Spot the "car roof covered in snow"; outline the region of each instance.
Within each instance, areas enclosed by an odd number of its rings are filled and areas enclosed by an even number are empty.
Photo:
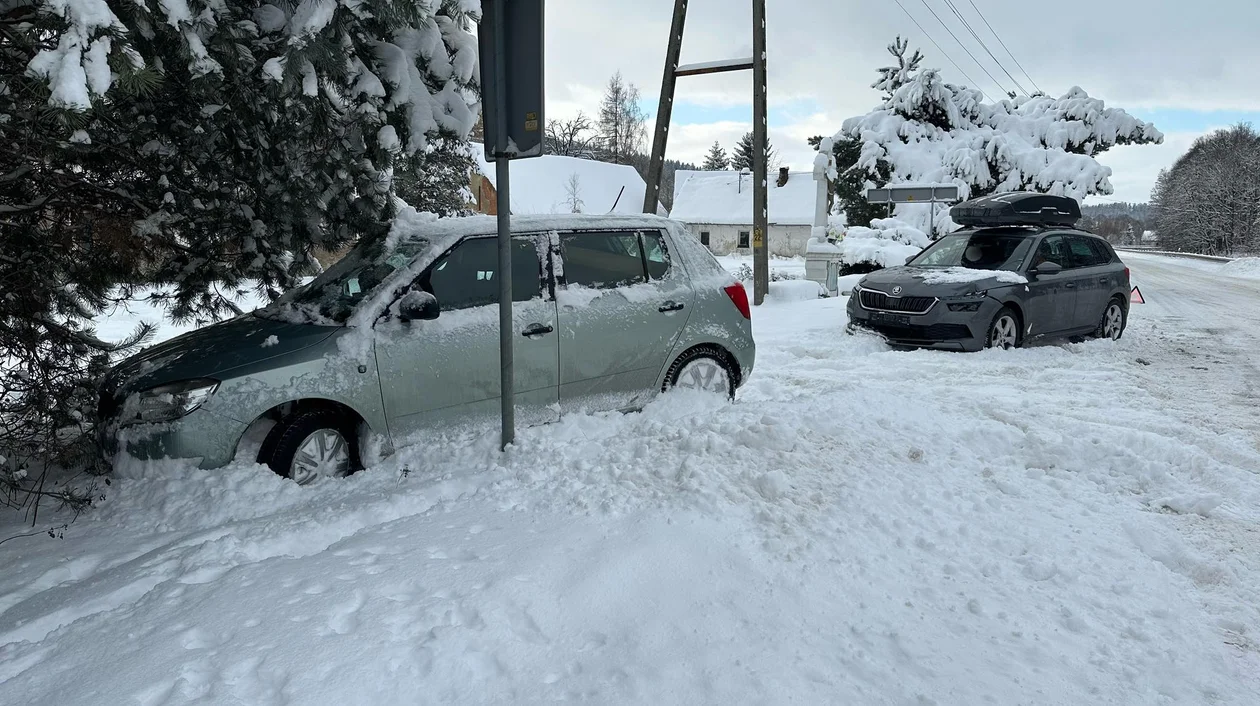
[[[419,213],[411,209],[405,209],[396,219],[389,237],[399,243],[411,242],[422,239],[433,242],[452,241],[471,236],[490,235],[497,233],[497,216],[478,216],[443,218],[436,218],[429,214]],[[671,220],[650,214],[624,215],[547,214],[543,215],[515,215],[510,218],[513,233],[526,233],[555,231],[641,229],[646,228],[668,229]]]

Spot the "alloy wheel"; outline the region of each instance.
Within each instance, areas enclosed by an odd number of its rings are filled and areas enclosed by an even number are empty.
[[[1123,311],[1118,303],[1112,302],[1108,307],[1105,313],[1102,328],[1102,332],[1104,337],[1114,340],[1118,340],[1123,332]]]
[[[1014,317],[1008,314],[1004,314],[995,320],[992,326],[989,339],[989,346],[995,348],[1010,349],[1016,346],[1018,339],[1018,327]]]

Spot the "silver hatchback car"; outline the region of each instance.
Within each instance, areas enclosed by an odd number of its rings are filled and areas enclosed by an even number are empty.
[[[361,469],[369,443],[383,455],[425,434],[473,429],[497,419],[500,391],[496,220],[490,217],[430,220],[407,209],[385,241],[361,245],[321,275],[264,309],[172,339],[122,362],[106,378],[101,389],[99,437],[107,459],[122,450],[139,459],[195,458],[204,469],[232,462],[247,433],[263,438],[257,460],[300,483]],[[747,295],[743,288],[681,224],[652,216],[616,217],[573,216],[513,217],[515,381],[518,418],[528,424],[556,420],[563,411],[634,410],[670,387],[694,387],[731,396],[752,371],[755,354]]]

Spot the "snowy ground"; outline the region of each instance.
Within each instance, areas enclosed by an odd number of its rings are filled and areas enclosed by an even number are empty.
[[[123,471],[98,509],[71,526],[64,539],[28,538],[0,544],[0,704],[511,703],[574,700],[596,703],[1127,704],[1260,704],[1260,421],[1253,411],[1260,375],[1260,294],[1256,283],[1162,258],[1125,254],[1149,303],[1136,308],[1125,340],[974,354],[890,351],[874,338],[843,335],[844,300],[773,295],[755,315],[759,367],[734,404],[681,394],[665,396],[640,414],[581,416],[524,431],[508,459],[496,454],[494,439],[436,439],[349,479],[302,489],[246,463],[213,473],[155,464]]]

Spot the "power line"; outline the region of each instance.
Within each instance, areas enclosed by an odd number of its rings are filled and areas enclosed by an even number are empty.
[[[976,89],[980,91],[986,100],[991,100],[977,82],[973,79],[963,70],[922,26],[917,20],[904,6],[900,0],[894,0],[898,5],[912,21],[937,48],[941,53]]]
[[[998,58],[994,54],[964,16],[959,11],[952,0],[943,0],[946,5],[960,21],[966,30],[971,34],[990,57],[1015,85],[1018,90],[1022,92],[1027,96],[1029,93],[1018,81]]]
[[[998,40],[1002,47],[1015,63],[1020,70],[1026,76],[1037,92],[1042,92],[1036,83],[1005,44],[1001,37],[993,28],[988,21],[984,14],[975,4],[974,0],[969,0],[970,3],[990,31]]]
[[[985,73],[999,88],[1003,95],[1010,95],[1007,90],[975,57],[966,46],[958,38],[934,10],[927,4],[926,0],[920,0],[923,5],[938,21],[941,25],[959,45],[964,51]]]

